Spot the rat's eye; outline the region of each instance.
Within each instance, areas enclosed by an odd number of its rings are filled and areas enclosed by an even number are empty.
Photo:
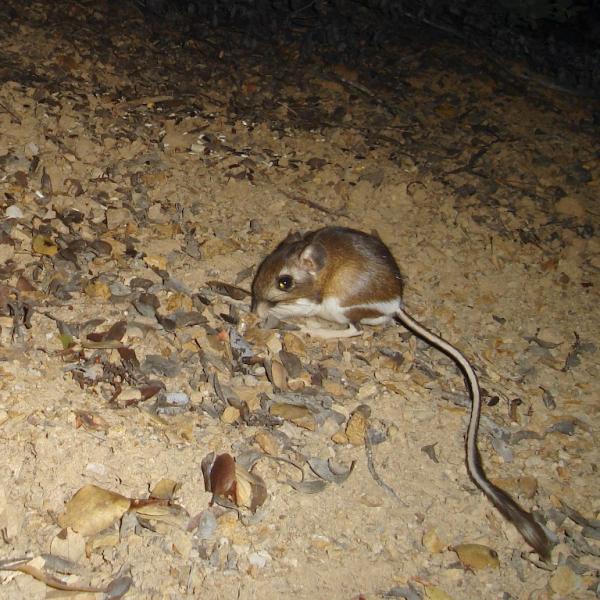
[[[293,278],[289,275],[281,275],[277,280],[277,286],[280,290],[284,291],[288,291],[292,289],[294,282]]]

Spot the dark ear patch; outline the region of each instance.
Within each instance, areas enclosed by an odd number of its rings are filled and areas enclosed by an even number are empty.
[[[290,230],[287,235],[285,239],[280,243],[280,247],[281,246],[297,242],[303,238],[302,234],[298,231],[294,231]]]
[[[320,271],[324,267],[326,258],[326,249],[320,244],[314,243],[308,245],[301,253],[299,259],[299,264],[300,268],[313,275]]]

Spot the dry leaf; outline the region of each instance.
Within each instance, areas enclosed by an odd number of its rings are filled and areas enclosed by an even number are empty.
[[[267,491],[265,481],[260,477],[250,472],[240,465],[236,463],[236,496],[235,501],[238,506],[243,506],[255,512],[257,508],[263,504],[267,497]]]
[[[9,559],[0,561],[0,569],[4,570],[17,571],[27,574],[51,588],[72,592],[80,592],[101,593],[105,591],[101,588],[75,583],[68,583],[64,580],[49,573],[46,568],[46,561],[39,556],[32,559],[19,559],[13,560]]]
[[[167,270],[167,260],[165,256],[159,255],[149,255],[144,257],[144,262],[151,268],[156,268],[162,270]]]
[[[178,482],[168,479],[162,479],[155,485],[150,494],[150,498],[153,498],[165,500],[172,500],[177,490],[179,489],[180,485]]]
[[[283,345],[286,351],[297,355],[306,358],[307,354],[305,345],[301,338],[294,334],[289,332],[285,332],[283,336]]]
[[[446,544],[443,542],[435,528],[430,528],[423,534],[422,541],[423,546],[431,553],[441,553],[446,548]]]
[[[428,600],[453,600],[452,597],[445,592],[441,589],[436,586],[431,585],[427,585],[425,588],[425,595]]]
[[[32,248],[34,252],[42,255],[51,257],[57,254],[59,250],[58,246],[48,236],[40,235],[36,235],[32,241]]]
[[[235,462],[232,456],[228,454],[221,454],[216,457],[209,470],[209,487],[206,489],[216,495],[224,497],[234,501],[235,487]]]
[[[364,445],[365,441],[365,436],[368,426],[368,419],[370,411],[366,405],[360,405],[351,415],[348,421],[345,432],[349,442],[353,445],[358,446]]]
[[[182,293],[175,293],[169,296],[165,304],[165,309],[168,313],[172,313],[178,311],[184,311],[188,312],[192,311],[194,307],[192,299],[188,296]]]
[[[221,419],[224,423],[231,424],[235,422],[239,419],[241,414],[239,409],[233,406],[226,407],[221,415]]]
[[[222,454],[216,457],[212,453],[203,459],[202,466],[206,490],[210,492],[215,496],[232,501],[238,506],[243,506],[255,512],[258,507],[263,504],[267,496],[266,484],[260,477],[252,473],[241,465],[236,463],[230,454]]]
[[[58,522],[61,527],[69,527],[84,536],[97,533],[108,527],[123,515],[130,508],[131,500],[117,493],[106,490],[94,485],[88,485],[81,488],[66,505],[65,513],[59,516]]]
[[[91,298],[95,298],[105,300],[109,300],[111,297],[111,293],[109,287],[106,283],[102,282],[95,282],[87,285],[84,290],[87,296]]]
[[[138,518],[157,523],[162,523],[185,531],[189,519],[189,515],[182,506],[166,504],[165,501],[159,500],[142,501],[135,503],[132,508],[138,516]],[[156,525],[151,528],[154,529]]]
[[[287,372],[283,364],[280,360],[273,359],[270,362],[267,369],[267,373],[271,382],[272,382],[274,386],[280,390],[287,390]]]
[[[355,465],[355,460],[350,465],[348,469],[335,464],[330,458],[328,461],[315,457],[308,459],[308,463],[311,469],[317,476],[326,481],[338,484],[341,484],[347,480],[353,470]]]
[[[99,415],[86,411],[76,411],[75,416],[75,428],[83,427],[85,430],[92,431],[108,431],[109,425],[107,421]]]
[[[281,446],[277,440],[272,434],[265,432],[260,432],[255,435],[254,440],[263,451],[267,454],[273,456],[277,456],[280,452]]]
[[[243,300],[249,296],[249,292],[243,289],[236,286],[231,285],[227,283],[213,280],[207,282],[208,286],[215,292],[222,295],[229,297],[235,300]]]
[[[52,540],[50,546],[50,551],[52,555],[59,556],[68,560],[75,562],[79,561],[84,556],[85,550],[85,541],[82,535],[69,528],[67,528],[60,531]]]
[[[487,568],[498,568],[500,565],[497,552],[489,547],[480,544],[468,543],[455,546],[451,549],[456,552],[463,566],[468,569],[475,570],[479,570]]]
[[[307,407],[285,403],[273,403],[270,408],[270,414],[282,418],[308,430],[313,431],[316,429],[316,421],[313,415]]]

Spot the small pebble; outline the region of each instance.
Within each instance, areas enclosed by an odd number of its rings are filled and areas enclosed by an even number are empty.
[[[98,463],[88,463],[85,468],[85,474],[88,475],[99,476],[101,477],[106,475],[107,470],[105,465]]]
[[[11,205],[5,210],[5,214],[6,218],[9,218],[20,219],[24,217],[24,213],[23,213],[22,209],[15,205]]]
[[[198,539],[203,540],[209,539],[215,532],[217,527],[217,521],[212,510],[206,510],[202,513],[195,535]]]
[[[232,406],[226,407],[221,416],[221,419],[224,423],[231,424],[238,420],[240,416],[240,411],[236,408]]]
[[[251,565],[258,568],[264,568],[271,559],[271,557],[266,551],[262,550],[261,551],[250,553],[248,556],[248,560]]]
[[[576,574],[567,565],[559,565],[554,572],[549,583],[551,589],[562,597],[567,597],[580,587],[581,583],[581,577]]]
[[[166,403],[175,406],[187,406],[190,400],[189,396],[183,392],[170,392],[166,394]]]

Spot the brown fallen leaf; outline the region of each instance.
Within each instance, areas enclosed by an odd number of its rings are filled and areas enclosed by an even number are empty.
[[[210,467],[208,479],[209,486],[206,490],[216,495],[224,497],[234,501],[235,491],[235,461],[231,455],[226,453],[217,456]],[[205,478],[205,486],[207,480]]]
[[[105,419],[98,415],[87,411],[76,411],[75,416],[75,428],[83,427],[85,430],[92,431],[108,431],[109,427],[108,423]]]
[[[126,333],[127,325],[126,321],[116,321],[108,330],[100,332],[92,332],[87,335],[87,339],[92,342],[116,341],[120,341]]]
[[[223,498],[255,512],[258,507],[263,504],[267,497],[266,484],[262,478],[252,473],[241,465],[236,463],[232,456],[226,453],[219,455],[215,458],[213,452],[202,460],[202,468],[206,490],[213,493],[213,502],[217,498]]]

